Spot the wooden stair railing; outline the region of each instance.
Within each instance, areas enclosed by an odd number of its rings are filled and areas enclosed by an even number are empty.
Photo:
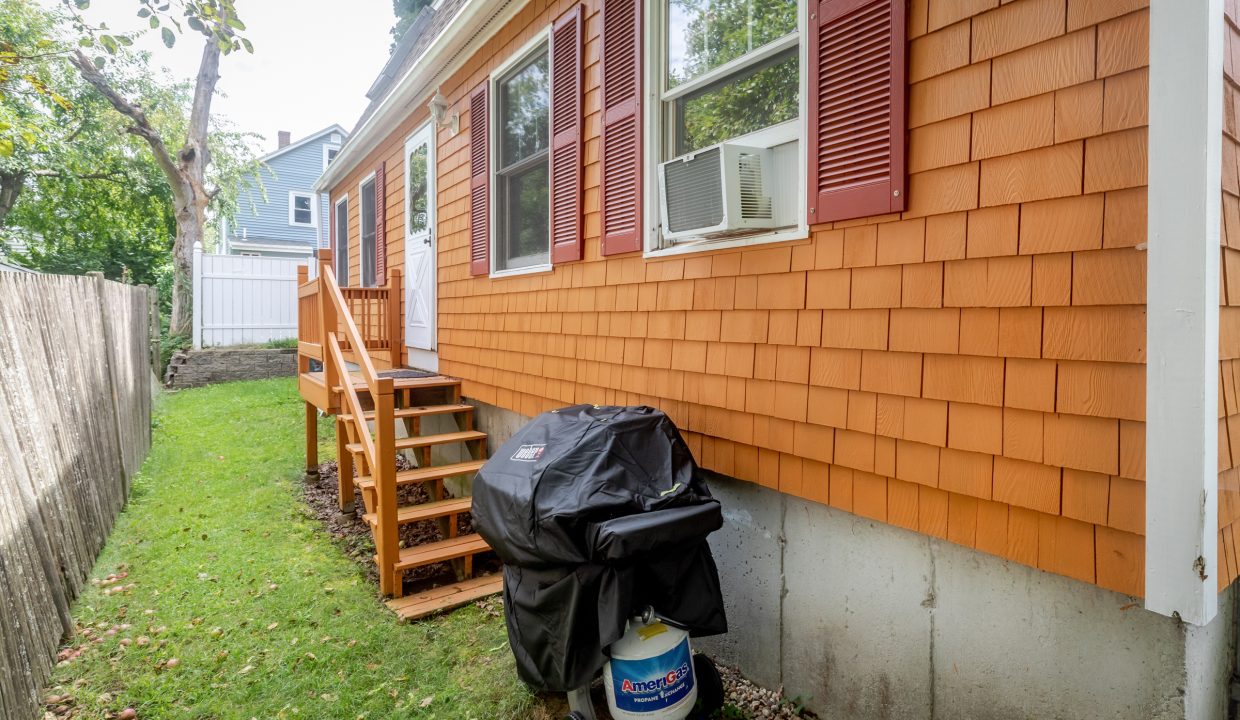
[[[317,410],[321,408],[335,415],[338,468],[338,500],[341,511],[352,511],[359,500],[364,504],[363,518],[373,533],[382,594],[394,597],[387,604],[402,619],[420,618],[501,591],[503,582],[498,574],[474,577],[474,556],[491,550],[477,533],[459,534],[458,519],[473,508],[469,495],[447,496],[445,481],[476,473],[487,458],[487,434],[474,429],[473,406],[462,402],[460,379],[436,375],[385,377],[378,373],[385,361],[398,368],[404,364],[404,342],[400,308],[402,289],[400,272],[389,270],[388,285],[376,288],[341,288],[335,277],[329,251],[319,251],[316,277],[310,279],[308,268],[298,271],[299,329],[299,386],[306,403],[307,470],[317,469]],[[406,571],[449,563],[457,581],[402,597]],[[399,536],[402,525],[437,522],[442,539],[401,548]],[[397,488],[420,484],[429,500],[400,507]],[[415,466],[397,471],[397,459],[401,454]],[[425,435],[423,421],[433,421],[437,430]],[[438,448],[441,464],[435,464],[431,450]],[[398,422],[405,433],[398,440]]]
[[[374,479],[377,498],[376,508],[375,539],[381,591],[387,595],[398,594],[401,579],[395,567],[399,557],[398,527],[395,512],[397,505],[395,473],[396,469],[394,387],[393,379],[379,377],[368,352],[367,347],[336,281],[329,262],[320,264],[320,294],[325,328],[341,327],[346,340],[353,349],[361,380],[360,385],[373,399],[374,432],[372,437],[365,409],[358,395],[359,385],[349,373],[337,333],[330,330],[324,332],[328,352],[324,353],[324,378],[328,388],[342,387],[344,404],[351,417],[347,420],[338,419],[338,438],[347,436],[343,423],[355,422],[354,435],[361,439],[363,461],[370,476]],[[352,475],[352,454],[346,450],[339,458],[339,471],[344,478]],[[344,380],[340,381],[342,368]]]

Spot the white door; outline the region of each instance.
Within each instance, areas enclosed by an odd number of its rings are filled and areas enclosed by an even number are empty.
[[[435,196],[435,154],[432,125],[428,124],[417,131],[407,141],[405,147],[405,207],[406,229],[405,248],[407,287],[406,292],[406,343],[410,348],[428,351],[434,350],[436,338],[436,307]],[[416,356],[411,353],[411,362]]]

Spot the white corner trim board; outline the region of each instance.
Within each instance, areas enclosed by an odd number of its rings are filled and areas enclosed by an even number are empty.
[[[1217,434],[1223,45],[1223,0],[1151,0],[1148,162],[1148,227],[1145,608],[1204,626],[1217,614]]]

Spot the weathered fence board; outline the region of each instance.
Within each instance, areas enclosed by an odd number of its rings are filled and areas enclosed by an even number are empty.
[[[297,333],[297,267],[308,265],[313,269],[314,264],[310,258],[301,259],[249,256],[204,254],[196,247],[194,255],[193,345],[195,349],[256,343],[295,338]]]
[[[152,392],[150,291],[88,277],[0,274],[0,719],[36,718],[40,689],[47,680],[61,639],[73,630],[68,604],[80,591],[128,493],[129,483],[149,448]]]

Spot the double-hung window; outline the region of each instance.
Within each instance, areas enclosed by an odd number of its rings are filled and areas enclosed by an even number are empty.
[[[317,226],[314,198],[313,194],[293,191],[289,195],[289,225],[312,227]]]
[[[323,167],[325,171],[338,154],[341,146],[333,144],[325,144],[322,147]]]
[[[371,174],[359,186],[359,205],[361,285],[368,287],[375,286],[376,270],[376,224],[375,175]]]
[[[647,79],[655,87],[657,103],[646,111],[650,132],[648,155],[652,166],[725,142],[772,149],[779,187],[770,188],[778,224],[786,229],[800,225],[803,214],[800,145],[802,134],[802,52],[798,18],[799,0],[654,0],[647,5],[659,40],[646,43]],[[650,214],[658,214],[657,180],[653,171],[647,183]],[[659,237],[651,249],[664,248],[674,244]]]
[[[493,161],[494,175],[493,270],[498,272],[541,267],[549,264],[550,236],[549,169],[548,163],[550,142],[548,43],[543,37],[532,48],[517,56],[511,65],[497,74],[493,85],[494,125]]]

